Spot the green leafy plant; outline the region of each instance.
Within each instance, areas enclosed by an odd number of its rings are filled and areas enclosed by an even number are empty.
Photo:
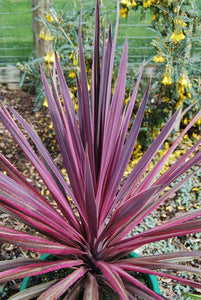
[[[57,299],[64,294],[65,299],[120,299],[125,300],[137,297],[145,299],[163,299],[163,297],[150,289],[134,275],[137,273],[150,274],[168,278],[192,287],[201,288],[200,283],[174,273],[183,272],[200,275],[200,270],[183,264],[184,262],[201,256],[201,251],[181,251],[170,253],[130,258],[126,257],[130,252],[150,243],[177,236],[199,232],[201,223],[201,209],[185,213],[145,231],[128,236],[137,226],[200,169],[201,153],[198,149],[200,140],[193,147],[161,175],[160,170],[186,133],[201,115],[200,111],[182,132],[159,162],[147,173],[147,168],[159,149],[179,120],[188,111],[177,110],[161,131],[145,154],[125,179],[124,174],[138,136],[148,97],[150,87],[149,83],[136,116],[130,127],[130,121],[143,70],[141,69],[130,101],[124,106],[128,46],[125,42],[114,92],[111,96],[112,77],[118,26],[117,20],[113,41],[110,26],[107,39],[101,48],[99,36],[99,5],[96,1],[94,51],[90,94],[89,96],[80,25],[79,32],[80,79],[76,75],[79,110],[77,115],[57,56],[55,53],[56,67],[50,76],[51,88],[43,70],[42,78],[51,117],[59,146],[68,175],[69,184],[64,178],[35,132],[13,108],[0,104],[0,119],[24,152],[42,178],[52,197],[52,201],[48,201],[34,187],[4,156],[0,153],[0,204],[1,210],[8,212],[35,230],[37,234],[26,233],[0,226],[0,240],[8,242],[28,250],[43,253],[51,254],[57,257],[57,261],[42,261],[38,259],[22,258],[0,262],[0,282],[44,274],[51,271],[71,268],[72,272],[62,279],[43,284],[43,288],[35,286],[28,293],[39,299]],[[27,132],[37,151],[33,149],[14,120],[11,114]],[[167,187],[187,171],[186,177],[172,187]],[[60,90],[56,89],[58,79]]]

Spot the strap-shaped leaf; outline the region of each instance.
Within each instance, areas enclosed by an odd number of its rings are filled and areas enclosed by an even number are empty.
[[[201,283],[186,279],[179,276],[172,275],[168,273],[156,271],[154,271],[158,269],[157,262],[155,264],[155,270],[152,270],[143,266],[138,265],[136,264],[135,266],[135,262],[131,263],[124,263],[118,262],[118,266],[127,271],[143,273],[144,274],[151,274],[157,276],[168,278],[169,278],[176,281],[182,283],[180,284],[188,285],[192,287],[199,288],[201,287]],[[177,269],[175,265],[175,269],[173,265],[173,270]],[[178,270],[179,272],[179,268],[178,266]]]
[[[134,257],[136,258],[130,257],[125,259],[121,259],[120,264],[127,261],[127,259],[133,263],[135,262],[148,261],[146,262],[160,261],[158,262],[162,261],[165,262],[165,261],[173,263],[177,263],[187,261],[191,261],[200,257],[201,255],[201,251],[177,251],[175,255],[175,252],[174,252],[159,254],[150,255],[142,256]]]
[[[52,176],[57,183],[64,195],[65,197],[65,191],[67,191],[68,195],[73,199],[74,199],[74,195],[58,169],[55,164],[47,150],[44,146],[37,134],[34,131],[28,124],[14,109],[10,108],[10,109],[15,116],[28,133],[32,140],[35,144],[39,152],[42,157],[45,164],[47,168],[50,172]],[[71,207],[67,201],[66,206],[68,206],[68,211],[67,215],[63,209],[62,211],[68,219],[69,221],[73,220],[73,223],[76,227],[78,224],[77,219],[76,219]],[[58,202],[58,206],[62,208]],[[70,214],[70,219],[69,217]]]
[[[102,149],[104,134],[104,130],[106,114],[106,110],[107,94],[109,78],[110,63],[111,59],[112,44],[111,27],[109,29],[107,43],[104,53],[102,63],[100,77],[100,81],[98,108],[96,120],[93,121],[97,124],[94,128],[94,146],[96,158],[96,163],[98,163],[97,178],[99,174],[99,170],[101,162],[101,157]]]
[[[96,261],[96,265],[98,266],[105,277],[110,284],[110,285],[119,296],[121,300],[127,300],[129,299],[124,284],[115,268],[111,265],[113,264],[109,264],[103,261]]]
[[[41,195],[38,191],[23,175],[17,170],[13,164],[11,164],[0,152],[0,167],[2,171],[6,172],[6,174],[18,183],[23,186],[27,189],[32,193],[41,199],[41,201],[47,202]]]
[[[90,107],[89,97],[87,79],[86,68],[85,64],[83,47],[82,43],[81,28],[81,22],[80,20],[78,37],[79,45],[79,52],[80,66],[81,86],[81,94],[83,105],[83,110],[84,128],[86,140],[86,144],[88,148],[89,157],[90,165],[94,183],[95,185],[95,169],[94,152],[92,134],[92,113]]]
[[[154,298],[147,293],[148,292],[143,291],[139,288],[134,286],[132,282],[132,285],[131,283],[127,283],[126,285],[125,283],[126,289],[130,292],[129,297],[129,299],[134,300],[138,299],[135,297],[138,297],[140,299],[153,300],[157,298]],[[163,297],[162,299],[164,299]],[[136,296],[133,296],[134,295]]]
[[[154,298],[150,298],[153,299],[160,300],[164,299],[164,298],[157,294],[149,288],[148,287],[133,276],[126,272],[120,267],[119,267],[116,263],[115,268],[121,277],[125,279],[127,281],[131,283],[136,287],[143,291],[148,297],[145,299],[149,299],[149,296]]]
[[[58,203],[62,210],[67,211],[69,211],[69,205],[67,204],[67,200],[62,193],[54,179],[45,165],[39,158],[34,151],[26,139],[13,120],[3,105],[1,108],[0,106],[0,118],[1,120],[12,135],[15,140],[24,152],[25,154],[32,163],[42,178],[47,187],[52,194],[56,202]]]
[[[84,277],[83,277],[78,280],[77,281],[70,289],[68,292],[69,293],[65,296],[64,296],[63,300],[79,300],[80,295],[82,294],[84,285],[85,285],[85,281],[86,281]]]
[[[13,269],[5,271],[0,273],[0,282],[6,282],[6,281],[18,279],[30,276],[40,275],[49,272],[65,268],[72,268],[78,266],[79,266],[84,262],[81,260],[68,260],[70,261],[65,261],[47,262],[43,262],[32,264],[26,265],[28,266],[17,267]]]
[[[83,299],[86,300],[97,300],[99,299],[98,286],[97,281],[95,276],[94,276],[90,273],[88,273],[87,276],[86,284],[85,286]]]
[[[105,133],[105,138],[103,144],[103,148],[107,148],[107,151],[103,151],[102,153],[101,176],[105,177],[104,176],[105,174],[109,164],[111,163],[111,159],[115,150],[115,146],[117,142],[118,134],[120,129],[121,121],[121,116],[123,107],[125,90],[126,80],[127,60],[128,52],[128,48],[127,41],[124,46],[121,61],[119,72],[111,105],[109,110],[108,117],[106,121],[107,130]]]
[[[170,155],[174,150],[177,146],[183,137],[196,121],[197,120],[198,120],[201,115],[201,110],[191,121],[185,128],[182,132],[177,138],[173,144],[168,150],[165,154],[155,166],[149,173],[143,181],[139,186],[137,190],[138,191],[142,190],[148,186],[153,182],[157,175],[164,165]],[[179,160],[178,164],[180,164],[182,162]],[[160,180],[165,177],[163,176],[159,178],[161,179]],[[185,156],[189,156],[191,154],[189,154]],[[199,143],[200,145],[201,141],[197,143]],[[198,148],[198,145],[197,146]],[[172,171],[172,168],[171,169]]]
[[[193,172],[192,172],[187,176],[179,182],[172,187],[167,191],[163,193],[163,191],[162,190],[162,194],[160,197],[158,194],[153,197],[148,203],[143,209],[138,212],[134,218],[132,223],[126,228],[125,229],[123,233],[122,231],[121,237],[124,237],[147,216],[153,211],[159,207],[163,202],[171,197],[179,188],[193,176],[197,173],[199,172],[200,168]],[[182,216],[182,220],[184,221],[187,219],[183,214]],[[173,219],[176,222],[177,217]],[[189,218],[188,220],[190,220],[190,215]],[[171,222],[173,222],[172,219]]]
[[[0,240],[3,242],[7,242],[29,250],[34,251],[41,253],[46,253],[56,255],[79,255],[83,253],[83,251],[78,248],[79,247],[75,248],[71,247],[58,243],[42,238],[35,236],[30,235],[13,229],[11,229],[4,227],[0,227]]]
[[[19,258],[17,258],[9,260],[4,261],[0,261],[0,272],[15,268],[20,266],[27,265],[40,262],[42,261],[39,259],[33,259],[21,257]]]
[[[101,101],[101,99],[99,99],[100,83],[100,42],[99,44],[100,36],[100,25],[99,10],[99,6],[98,2],[96,2],[95,13],[95,26],[94,41],[93,60],[92,67],[91,88],[92,108],[93,124],[92,122],[93,128],[92,126],[93,141],[97,140],[99,142],[99,138],[97,134],[95,135],[98,131],[97,129],[98,123],[99,101]],[[95,150],[95,160],[96,164],[99,164],[98,159],[99,161],[99,157],[97,154],[97,150],[93,149]],[[99,143],[95,142],[94,145],[99,145]]]
[[[127,139],[124,146],[120,153],[118,158],[118,144],[117,146],[117,150],[114,146],[115,151],[112,156],[113,160],[109,172],[108,170],[108,175],[105,181],[106,191],[103,198],[104,200],[104,205],[101,212],[102,212],[100,222],[103,222],[108,215],[111,211],[118,203],[119,198],[113,199],[117,192],[120,184],[126,167],[128,163],[133,150],[133,148],[136,142],[140,128],[143,117],[146,104],[148,98],[149,86],[148,86],[142,102],[139,109],[136,117],[134,121]],[[120,141],[120,137],[119,139],[118,141]]]
[[[134,168],[128,177],[120,191],[117,196],[118,201],[120,201],[122,198],[125,199],[133,192],[136,186],[140,180],[144,173],[151,160],[154,156],[167,137],[174,127],[176,123],[177,120],[178,122],[178,117],[180,113],[180,109],[179,108],[164,127],[161,132],[157,137],[141,159]]]
[[[65,293],[68,289],[70,287],[82,277],[83,277],[86,272],[87,271],[85,267],[80,267],[69,275],[51,287],[43,293],[41,295],[38,299],[38,300],[42,300],[44,299],[48,300],[57,299]]]
[[[35,285],[31,287],[27,288],[24,290],[8,298],[10,299],[7,300],[30,300],[34,298],[39,296],[41,293],[49,288],[59,280],[57,280],[55,279],[41,284]]]
[[[70,181],[77,203],[78,207],[83,204],[83,196],[82,198],[83,191],[83,187],[81,184],[77,184],[81,179],[81,175],[78,161],[74,152],[74,149],[72,139],[67,129],[68,124],[66,127],[60,115],[61,109],[58,109],[57,105],[50,90],[50,88],[46,78],[42,71],[42,76],[44,87],[49,105],[51,117],[54,127],[57,139],[60,146],[61,153],[67,170]]]
[[[135,216],[145,205],[155,193],[159,188],[159,186],[155,186],[151,188],[146,190],[141,193],[130,198],[127,202],[123,204],[118,208],[116,209],[114,214],[109,222],[109,226],[106,226],[102,239],[105,235],[109,236],[112,234],[113,239],[118,233],[121,233],[123,229],[128,223],[132,222],[132,221]]]
[[[0,172],[0,180],[1,184],[0,188],[1,194],[0,192],[1,205],[9,206],[20,213],[24,213],[25,221],[26,217],[30,217],[51,228],[58,231],[58,233],[64,234],[64,236],[70,237],[74,236],[74,239],[80,238],[81,236],[78,231],[77,231],[60,216],[57,211],[52,208],[52,207],[36,198],[35,196],[20,185],[7,176]]]
[[[152,242],[156,242],[164,239],[169,238],[181,236],[194,233],[200,232],[201,221],[190,221],[180,225],[175,225],[171,227],[169,226],[167,230],[167,231],[157,230],[157,227],[152,233],[148,232],[147,233],[147,237],[145,233],[145,235],[140,235],[140,237],[129,238],[129,239],[124,241],[124,244],[120,243],[118,244],[120,245],[114,245],[114,246],[110,252],[110,249],[105,249],[104,254],[107,258],[110,254],[112,258],[113,257],[114,257],[123,251],[129,253],[129,252],[138,248],[144,245]]]
[[[84,182],[85,207],[87,216],[88,229],[90,233],[91,241],[95,239],[97,236],[97,231],[98,227],[97,220],[98,220],[97,213],[97,208],[96,204],[95,193],[93,184],[93,180],[90,168],[88,155],[86,153],[85,162]]]
[[[72,106],[72,101],[71,97],[69,100],[70,94],[67,98],[69,101],[68,102],[64,100],[65,106],[65,113],[64,113],[58,93],[56,85],[53,80],[52,76],[50,76],[51,80],[51,82],[55,104],[57,105],[61,120],[64,125],[66,134],[69,141],[69,146],[70,144],[69,150],[71,150],[72,154],[72,158],[75,160],[74,164],[76,168],[79,177],[83,175],[83,168],[81,163],[84,158],[84,151],[82,142],[80,137],[78,128],[74,109]],[[57,58],[56,60],[58,69],[57,72],[58,72],[58,76],[60,79],[60,85],[62,81],[66,82],[65,81],[63,74],[61,70],[61,67]],[[66,92],[65,94],[63,90],[62,95],[66,98]],[[62,84],[65,85],[65,83]],[[69,103],[70,101],[71,105]],[[61,89],[62,90],[62,86]]]
[[[159,207],[165,200],[170,198],[179,188],[193,176],[197,173],[199,172],[200,168],[198,168],[198,169],[191,173],[168,190],[169,191],[163,192],[163,191],[162,187],[159,191],[155,196],[151,198],[147,204],[142,209],[138,211],[133,219],[133,221],[121,231],[121,234],[114,240],[121,240],[125,237],[126,237],[129,232],[143,220],[147,216],[153,211]],[[181,222],[187,220],[194,218],[195,217],[190,217],[190,214],[188,217],[184,217],[187,215],[185,214],[186,215],[182,215]],[[177,216],[176,218],[175,216],[174,221],[171,220],[171,224],[175,221],[176,224],[177,222]],[[196,211],[196,215],[198,215],[199,214],[197,210]],[[159,194],[162,192],[162,195]]]

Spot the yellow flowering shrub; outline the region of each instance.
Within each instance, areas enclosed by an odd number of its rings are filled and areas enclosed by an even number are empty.
[[[128,0],[121,0],[121,7],[124,11],[124,18],[128,16],[132,10],[142,10],[142,15],[147,12],[151,13],[151,26],[156,33],[156,37],[151,43],[155,50],[153,57],[153,62],[156,63],[157,72],[154,84],[156,88],[153,92],[156,102],[159,97],[165,104],[165,108],[163,108],[163,113],[166,113],[166,117],[181,105],[187,106],[200,98],[201,86],[200,72],[197,66],[193,67],[193,63],[191,62],[192,52],[192,46],[198,26],[201,22],[196,9],[195,1],[185,0],[135,0],[135,6],[130,8]],[[195,76],[195,69],[197,69],[199,73]],[[150,119],[153,117],[150,113]],[[162,103],[160,107],[164,107]]]

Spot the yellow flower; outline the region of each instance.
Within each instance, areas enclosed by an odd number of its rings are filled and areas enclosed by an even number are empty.
[[[180,98],[178,102],[176,103],[175,108],[176,109],[178,109],[182,104],[183,100],[185,97],[186,96],[182,97],[180,95]]]
[[[77,113],[79,106],[78,108],[78,104],[74,104],[74,109]]]
[[[121,4],[126,6],[129,7],[133,7],[137,6],[137,4],[135,0],[122,0],[121,3]]]
[[[54,63],[55,59],[55,57],[54,52],[52,52],[50,53],[45,56],[44,57],[45,62],[48,63]]]
[[[201,124],[201,118],[200,118],[193,124],[196,125],[200,126]]]
[[[74,78],[75,76],[75,71],[71,71],[68,76],[70,78]]]
[[[191,84],[189,79],[187,75],[183,74],[185,75],[181,75],[183,76],[180,78],[179,84],[182,86],[186,87],[191,88]]]
[[[54,36],[51,36],[49,33],[45,34],[44,33],[42,30],[39,34],[39,37],[44,40],[46,41],[50,41],[54,40]]]
[[[165,96],[162,98],[166,103],[169,103],[170,99],[169,97]],[[166,112],[169,112],[167,111],[163,110]]]
[[[74,95],[72,91],[71,90],[69,91],[71,98],[74,98]]]
[[[49,23],[50,21],[50,23],[54,21],[54,18],[50,15],[48,14],[44,17],[46,18]]]
[[[44,39],[45,34],[44,33],[43,31],[40,31],[39,36],[39,38]]]
[[[78,65],[78,61],[77,57],[74,57],[73,60],[73,65],[76,66]]]
[[[186,27],[187,25],[183,20],[176,18],[175,21],[175,25],[180,25],[178,26]]]
[[[184,210],[186,208],[183,206],[178,206],[178,208],[177,206],[178,210]]]
[[[172,41],[176,43],[186,38],[185,37],[185,36],[181,30],[177,32],[175,31],[173,32],[170,38]]]
[[[122,7],[120,10],[120,15],[124,18],[126,18],[128,14],[128,8],[126,7]]]
[[[158,15],[157,14],[153,14],[152,19],[153,21],[157,19],[158,17]]]
[[[171,85],[172,83],[171,76],[169,74],[165,74],[161,82],[163,85]]]
[[[130,97],[129,97],[125,99],[124,102],[125,106],[130,100]]]
[[[53,129],[53,123],[51,122],[48,127],[51,129]],[[47,102],[47,99],[46,100]]]
[[[193,132],[192,136],[194,139],[199,140],[200,138],[200,136],[198,134],[194,133]]]
[[[128,4],[128,7],[133,7],[137,6],[137,4],[135,0],[130,0]]]
[[[165,57],[162,55],[159,54],[155,56],[154,57],[153,59],[155,63],[161,63],[165,61]]]
[[[152,3],[152,1],[150,0],[143,0],[143,7],[146,8],[150,7]]]
[[[71,52],[70,57],[69,55],[69,59],[72,59],[74,55],[74,52]]]
[[[130,1],[131,0],[122,0],[121,3],[123,5],[124,5],[128,6]]]
[[[190,100],[192,97],[192,96],[190,92],[187,92],[187,96]]]
[[[78,57],[77,53],[73,51],[70,55],[69,58],[70,59],[74,60],[73,61],[73,65],[76,66],[78,65]]]
[[[44,107],[48,107],[48,105],[47,98],[45,96],[43,102],[42,106]]]

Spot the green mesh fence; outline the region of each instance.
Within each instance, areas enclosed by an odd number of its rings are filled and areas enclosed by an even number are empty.
[[[10,63],[15,63],[15,62],[27,59],[30,55],[32,51],[33,45],[32,30],[32,26],[31,7],[30,0],[0,0],[0,64],[3,65]]]
[[[9,63],[14,63],[26,60],[32,55],[33,47],[32,22],[31,5],[31,0],[0,0],[0,65],[5,65]],[[150,46],[150,42],[153,36],[153,33],[147,29],[147,20],[141,21],[138,14],[134,19],[132,18],[126,21],[120,17],[119,33],[119,37],[118,41],[120,45],[122,45],[127,35],[129,46],[129,61],[139,60],[141,61],[151,53],[152,49]],[[53,2],[58,9],[62,8],[70,11],[73,9],[79,9],[79,1],[69,1],[57,0]],[[107,11],[108,21],[113,23],[116,17],[115,2],[112,0],[103,1]],[[94,6],[95,1],[83,1],[83,9],[89,6]]]
[[[32,19],[31,4],[31,0],[0,0],[0,65],[5,65],[10,63],[14,64],[19,61],[26,61],[32,55],[33,49]],[[133,15],[126,20],[120,17],[118,44],[122,45],[126,36],[128,40],[129,48],[129,63],[133,63],[142,62],[143,58],[150,59],[153,49],[150,43],[154,36],[154,32],[149,29],[148,26],[150,22],[150,17],[147,13],[145,18],[141,19],[140,12],[136,12],[134,18]],[[70,13],[73,8],[79,10],[79,0],[53,0],[54,4],[58,9],[62,8]],[[116,17],[116,12],[115,8],[116,4],[116,0],[101,0],[106,9],[107,13],[107,22],[111,21],[112,24]],[[83,9],[90,6],[94,6],[95,0],[82,0]],[[201,47],[199,39],[195,41],[196,51],[200,51]],[[198,5],[200,2],[200,10],[201,8],[201,0],[198,0]]]

